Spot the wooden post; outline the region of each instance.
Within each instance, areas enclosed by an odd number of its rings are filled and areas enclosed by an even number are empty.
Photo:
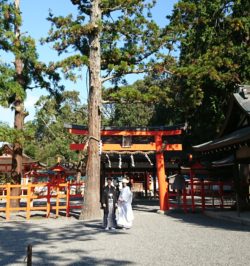
[[[149,184],[148,180],[149,176],[148,178],[148,173],[146,172],[144,172],[145,186],[145,196],[147,199],[148,195],[148,184]]]
[[[167,193],[166,179],[165,170],[164,155],[162,149],[162,139],[161,135],[157,135],[155,136],[156,152],[156,160],[157,174],[159,186],[159,190],[160,210],[162,211],[166,211],[168,210],[167,201],[168,191]]]
[[[51,197],[50,194],[50,183],[47,183],[47,212],[46,217],[49,218],[50,216],[50,211],[51,207],[50,198]]]
[[[222,208],[223,210],[224,206],[224,202],[223,195],[224,197],[223,192],[223,182],[221,181],[219,181],[219,189],[220,199],[221,201],[220,208]]]
[[[71,183],[67,182],[67,187],[66,202],[66,217],[69,217],[70,207],[70,184]]]
[[[32,197],[31,190],[31,184],[29,181],[28,186],[27,192],[27,196],[26,205],[27,203],[26,210],[26,219],[30,219],[30,215],[31,203],[31,195]]]
[[[201,183],[201,190],[202,204],[202,210],[204,213],[205,209],[205,192],[204,185],[204,181],[202,178]]]
[[[168,211],[169,209],[169,204],[170,206],[169,201],[169,178],[167,178],[166,181],[166,192],[167,190],[166,197],[166,205]]]
[[[11,192],[10,183],[7,183],[6,194],[6,220],[9,220],[10,218],[10,194]]]
[[[32,246],[30,243],[27,248],[27,266],[32,266]]]
[[[59,200],[60,194],[59,183],[57,183],[57,187],[56,192],[57,193],[56,200],[56,218],[58,218],[59,214]],[[76,187],[76,192],[77,190],[77,185]]]
[[[234,180],[236,196],[237,215],[239,218],[241,214],[240,215],[241,210],[240,195],[240,181],[239,166],[238,162],[234,159]],[[236,158],[236,155],[234,155],[234,158]]]
[[[154,170],[152,178],[153,180],[153,189],[154,199],[156,199],[156,176],[157,174],[155,170]]]
[[[186,214],[187,212],[187,204],[186,193],[187,195],[186,190],[186,185],[183,189],[183,209]]]
[[[193,174],[192,170],[190,170],[190,174],[191,188],[191,196],[192,208],[192,212],[196,211],[195,210],[194,195],[194,185],[193,178]]]
[[[30,199],[30,204],[31,210],[33,208],[34,200],[33,195],[34,197],[34,194],[35,186],[31,183]]]

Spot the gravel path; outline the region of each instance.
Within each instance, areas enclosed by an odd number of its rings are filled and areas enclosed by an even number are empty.
[[[45,219],[34,219],[30,221],[4,222],[0,222],[0,265],[25,265],[25,249],[28,244],[33,244],[33,265],[154,265],[234,265],[250,265],[250,227],[209,218],[200,214],[193,214],[173,213],[168,216],[156,214],[157,206],[153,204],[135,204],[134,209],[135,219],[133,228],[129,230],[103,231],[100,222],[84,223],[73,218]]]

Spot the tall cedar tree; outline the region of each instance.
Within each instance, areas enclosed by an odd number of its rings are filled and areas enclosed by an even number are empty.
[[[184,116],[189,120],[192,127],[192,131],[195,143],[207,140],[216,136],[223,121],[230,94],[235,91],[240,84],[249,83],[250,79],[250,4],[249,0],[216,0],[212,1],[202,0],[181,0],[175,6],[171,17],[169,15],[170,23],[167,30],[172,32],[177,45],[180,49],[180,53],[179,64],[174,71],[176,75],[176,87],[179,88],[179,95],[182,102],[182,111]]]
[[[82,212],[81,219],[94,219],[100,216],[100,158],[98,148],[100,137],[102,98],[101,94],[102,84],[106,81],[110,81],[116,84],[123,80],[124,75],[131,73],[142,73],[153,68],[154,61],[153,56],[166,41],[164,42],[165,37],[162,32],[156,24],[150,17],[150,10],[154,5],[156,1],[136,0],[131,1],[125,0],[71,0],[72,4],[78,8],[79,13],[75,18],[71,15],[64,17],[57,17],[50,13],[48,20],[52,22],[52,27],[49,33],[49,37],[44,40],[44,42],[54,42],[54,47],[60,54],[74,51],[75,54],[56,64],[55,67],[60,67],[64,70],[68,77],[73,77],[73,70],[87,65],[89,76],[88,119],[89,138],[87,172],[88,177],[85,190],[84,210]]]
[[[10,57],[14,56],[14,66],[6,62],[0,61],[0,104],[6,107],[12,106],[15,111],[14,119],[15,137],[13,144],[12,177],[15,183],[20,183],[22,172],[22,156],[23,152],[22,141],[24,123],[24,119],[29,114],[25,111],[24,104],[24,100],[28,89],[33,89],[38,87],[47,89],[51,92],[57,92],[57,83],[59,80],[59,75],[55,73],[52,69],[48,67],[44,64],[38,61],[38,56],[36,52],[35,43],[32,38],[21,33],[22,18],[19,6],[20,4],[20,0],[11,1],[7,0],[0,0],[0,50]],[[11,203],[16,206],[17,201]]]

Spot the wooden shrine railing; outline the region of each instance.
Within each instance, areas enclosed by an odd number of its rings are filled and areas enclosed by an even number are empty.
[[[188,209],[194,211],[198,209],[205,211],[206,209],[217,208],[223,209],[231,207],[235,204],[236,200],[236,194],[234,190],[234,186],[232,182],[211,181],[197,180],[192,179],[185,182],[185,187],[180,191],[174,191],[174,192],[170,190],[170,183],[167,187],[168,191],[166,199],[167,201],[168,209],[182,208],[186,213]]]
[[[31,215],[36,211],[44,211],[47,218],[49,218],[51,213],[54,211],[57,218],[60,211],[65,211],[66,217],[70,217],[70,211],[73,209],[78,209],[82,208],[83,197],[82,193],[76,193],[82,188],[83,183],[68,183],[29,183],[26,185],[22,184],[20,185],[6,184],[0,185],[0,213],[4,211],[6,220],[10,220],[12,211],[13,212],[21,211],[26,212],[26,219],[30,219]],[[11,196],[11,188],[18,188],[22,191],[21,195],[17,196]],[[12,199],[17,199],[21,202],[18,207],[13,208],[10,203]],[[70,201],[75,198],[77,198],[81,201],[78,204],[74,204]],[[38,200],[38,206],[34,206],[34,200]],[[73,187],[76,192],[75,194],[70,193]],[[35,189],[39,188],[40,192]]]

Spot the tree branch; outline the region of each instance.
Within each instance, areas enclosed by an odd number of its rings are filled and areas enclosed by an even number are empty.
[[[147,69],[139,70],[138,68],[138,70],[123,72],[122,75],[123,75],[134,74],[146,73],[147,72],[152,71],[155,69],[153,68],[149,68]],[[107,76],[101,79],[102,84],[103,83],[107,81],[111,80],[120,76],[121,76],[121,74],[119,73],[109,76]],[[174,73],[169,70],[168,70],[164,68],[163,68],[162,72],[163,72],[173,75]]]
[[[105,14],[113,12],[121,9],[123,7],[120,5],[118,6],[116,6],[112,8],[103,8],[102,14]]]
[[[148,72],[150,70],[133,70],[135,71],[131,71],[123,72],[122,74],[123,75],[132,74],[136,74]],[[103,83],[107,81],[118,77],[122,75],[119,72],[118,74],[112,75],[101,79],[102,84]]]
[[[28,89],[32,90],[36,88],[40,88],[42,86],[37,86],[39,85],[35,86],[27,86],[27,90]]]

